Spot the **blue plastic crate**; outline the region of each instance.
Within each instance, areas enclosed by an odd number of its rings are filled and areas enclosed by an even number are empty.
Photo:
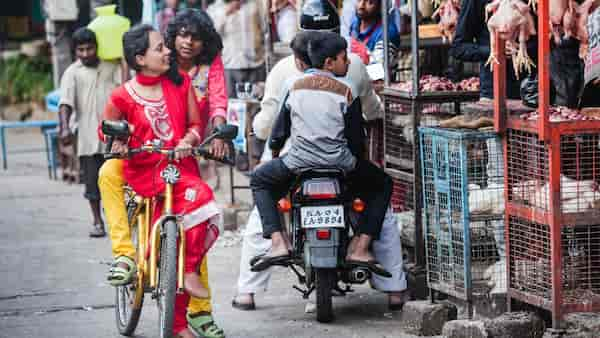
[[[469,301],[472,297],[475,280],[483,280],[484,271],[498,259],[498,248],[493,237],[503,238],[504,191],[503,160],[500,139],[496,133],[483,131],[420,127],[419,132],[422,177],[424,234],[426,246],[428,283],[431,289]]]

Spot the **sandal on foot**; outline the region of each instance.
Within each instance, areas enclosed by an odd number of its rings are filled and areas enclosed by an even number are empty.
[[[135,261],[129,257],[125,256],[120,256],[115,259],[109,271],[109,275],[107,277],[109,284],[113,286],[122,286],[131,283],[135,275],[136,275],[137,269]],[[118,265],[121,263],[126,264],[129,268],[124,268]]]
[[[196,314],[192,314],[188,313],[186,317],[188,323],[188,327],[193,333],[199,337],[206,338],[225,338],[224,331],[215,323],[211,314],[205,312],[201,312]]]
[[[256,309],[256,307],[254,301],[253,301],[249,303],[243,303],[236,301],[235,297],[232,301],[232,307],[239,310],[246,311],[252,311]]]
[[[276,256],[264,256],[260,257],[250,269],[253,272],[258,272],[263,271],[270,267],[274,265],[288,266],[292,256],[288,253],[288,254]]]
[[[379,275],[383,277],[390,278],[392,277],[392,274],[387,271],[380,263],[374,260],[367,261],[347,260],[346,265],[362,267],[367,269],[373,273]]]
[[[103,225],[99,224],[95,224],[92,226],[92,230],[89,233],[89,237],[95,238],[99,238],[107,236]]]

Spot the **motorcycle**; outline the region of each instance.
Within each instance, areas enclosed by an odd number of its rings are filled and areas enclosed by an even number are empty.
[[[342,171],[333,169],[313,169],[300,173],[292,186],[289,200],[283,199],[278,202],[278,208],[281,213],[289,213],[288,230],[292,246],[291,260],[289,264],[284,264],[292,269],[302,287],[293,285],[307,300],[312,291],[316,292],[316,315],[317,321],[325,323],[332,321],[334,317],[332,303],[333,292],[343,295],[353,291],[350,284],[362,284],[369,280],[372,273],[368,268],[350,264],[345,261],[348,245],[355,231],[359,216],[365,209],[365,204],[360,198],[353,198]],[[346,285],[340,288],[340,282]]]

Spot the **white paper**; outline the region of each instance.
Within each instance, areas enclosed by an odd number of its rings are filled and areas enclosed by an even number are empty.
[[[375,63],[367,66],[367,71],[372,81],[380,80],[384,79],[384,68],[382,64],[380,63]]]

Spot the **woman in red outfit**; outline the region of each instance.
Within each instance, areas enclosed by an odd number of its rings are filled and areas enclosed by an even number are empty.
[[[215,29],[211,19],[206,12],[196,9],[186,9],[178,13],[168,26],[165,37],[167,47],[173,51],[171,55],[172,62],[176,63],[181,71],[185,72],[190,76],[195,94],[200,115],[204,118],[203,123],[213,127],[226,121],[227,104],[228,100],[226,88],[223,63],[221,57],[223,46],[221,38]],[[215,140],[211,147],[216,156],[222,157],[227,151],[222,140]],[[211,168],[216,177],[216,166],[211,161]]]
[[[112,151],[125,153],[128,147],[136,148],[148,142],[159,140],[167,147],[178,149],[178,167],[180,171],[180,179],[174,187],[174,212],[183,216],[183,224],[186,234],[185,293],[177,295],[173,333],[179,337],[190,338],[194,336],[187,327],[186,314],[186,306],[190,295],[199,298],[208,298],[208,290],[201,285],[197,272],[200,262],[216,238],[218,231],[214,225],[219,212],[210,187],[199,178],[197,163],[190,155],[192,147],[198,144],[202,138],[205,124],[197,111],[198,107],[190,79],[187,74],[179,72],[170,61],[171,51],[167,48],[161,35],[150,26],[142,25],[133,28],[124,35],[123,40],[125,58],[129,66],[137,72],[136,76],[113,92],[104,113],[104,120],[127,120],[132,127],[131,135],[127,144],[115,141]],[[144,197],[154,196],[164,190],[164,183],[159,174],[167,163],[162,155],[142,153],[124,161],[124,174],[127,181],[138,194]]]

